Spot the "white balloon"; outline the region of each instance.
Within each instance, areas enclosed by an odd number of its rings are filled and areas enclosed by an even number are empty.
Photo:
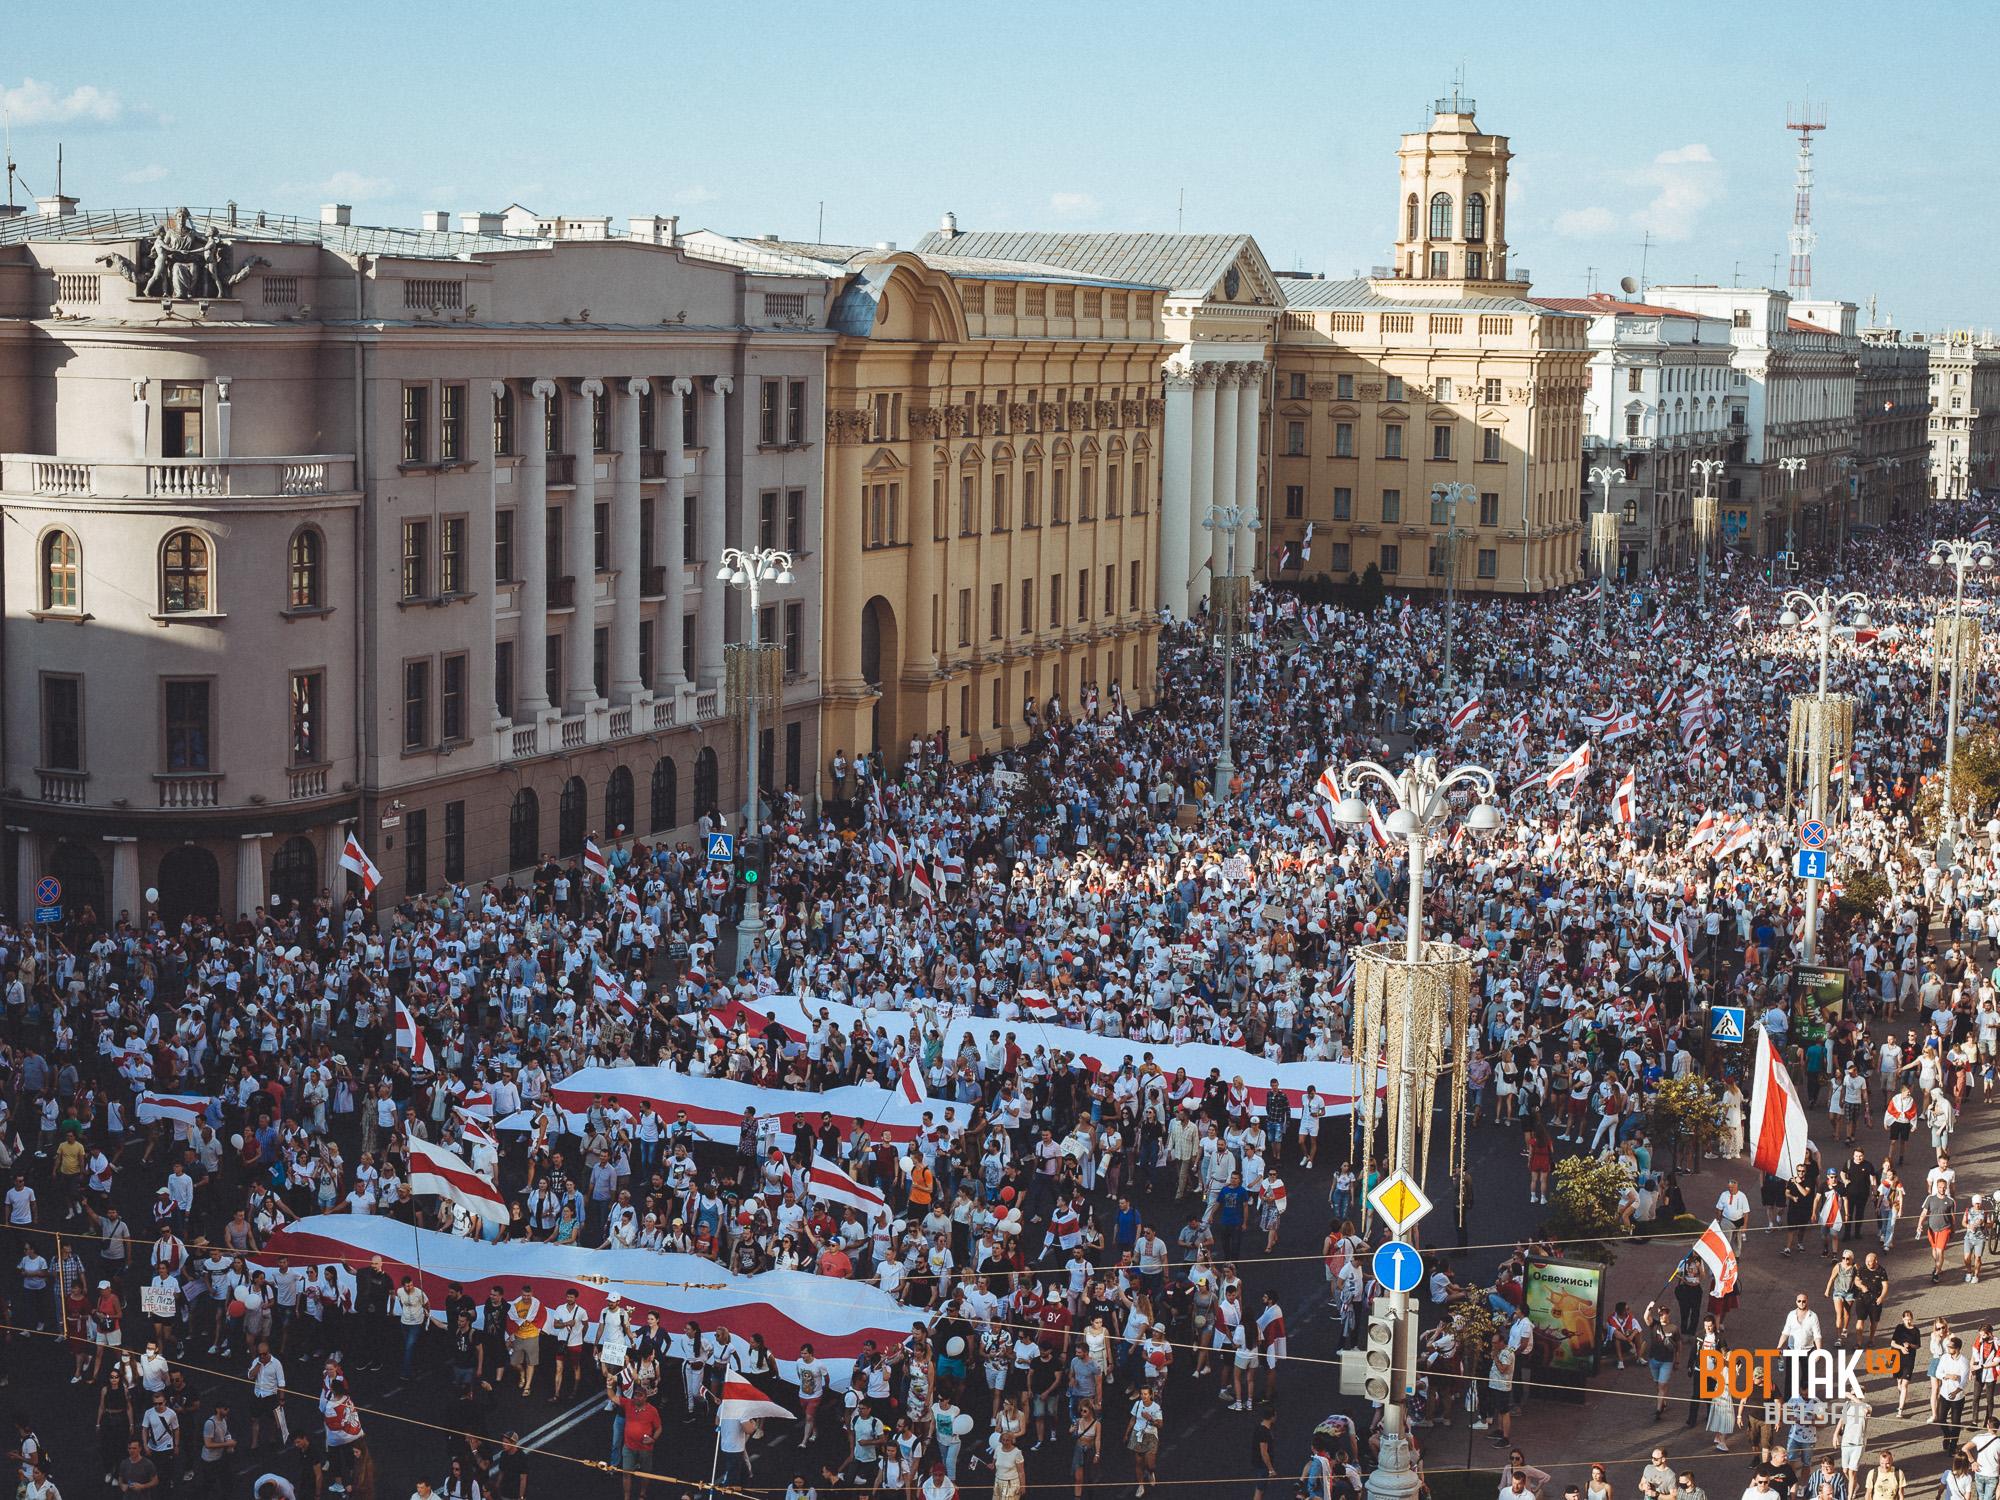
[[[965,1348],[965,1342],[962,1337],[954,1336],[946,1342],[946,1353],[953,1358],[963,1355]]]
[[[159,890],[155,887],[149,887],[144,892],[145,900],[150,903],[156,903],[159,898]]]
[[[953,1431],[956,1436],[963,1437],[969,1434],[975,1425],[974,1420],[970,1414],[962,1412],[953,1421]]]

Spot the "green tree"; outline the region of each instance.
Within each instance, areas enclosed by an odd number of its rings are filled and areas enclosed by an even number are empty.
[[[1982,729],[1960,735],[1953,772],[1953,796],[1961,813],[1970,799],[1977,821],[1982,814],[1988,816],[2000,801],[2000,730]],[[1942,831],[1942,803],[1943,779],[1941,773],[1926,784],[1916,799],[1915,817],[1933,836]],[[1947,690],[1941,682],[1940,692]],[[1967,692],[1969,684],[1960,690]]]
[[[1723,1106],[1719,1092],[1707,1078],[1693,1074],[1663,1080],[1649,1098],[1649,1127],[1654,1139],[1666,1144],[1677,1167],[1686,1170],[1698,1169],[1702,1145],[1716,1138],[1722,1124]]]
[[[1550,1228],[1561,1253],[1611,1264],[1617,1259],[1609,1242],[1626,1234],[1619,1213],[1619,1204],[1631,1180],[1625,1167],[1613,1159],[1588,1155],[1568,1157],[1558,1162],[1552,1178]]]
[[[1384,581],[1378,565],[1374,562],[1370,562],[1361,576],[1355,601],[1363,611],[1371,615],[1381,606],[1386,594]]]

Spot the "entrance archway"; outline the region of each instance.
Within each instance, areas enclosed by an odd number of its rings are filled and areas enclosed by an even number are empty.
[[[279,898],[279,916],[287,915],[295,903],[302,912],[310,914],[319,889],[317,874],[317,857],[314,843],[305,836],[295,836],[284,843],[274,855],[270,871],[271,893]]]
[[[101,860],[87,845],[65,840],[57,844],[50,854],[48,870],[61,884],[60,906],[65,920],[73,922],[84,917],[87,909],[101,925],[107,919]]]
[[[220,914],[220,879],[218,861],[210,851],[195,844],[185,844],[168,853],[161,861],[157,882],[160,897],[158,907],[164,922],[170,930],[189,917],[214,918]]]
[[[887,599],[878,595],[866,602],[861,619],[861,673],[872,691],[878,695],[872,714],[870,744],[861,749],[880,750],[886,745],[900,746],[904,739],[899,717],[900,675],[901,668],[899,634],[894,609]]]

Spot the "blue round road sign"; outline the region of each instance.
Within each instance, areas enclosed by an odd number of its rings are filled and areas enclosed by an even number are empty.
[[[1800,829],[1800,844],[1808,850],[1817,850],[1824,847],[1827,837],[1827,827],[1817,819],[1805,822]]]
[[[55,905],[61,900],[61,883],[56,877],[45,875],[38,880],[36,886],[36,902],[42,905]]]
[[[1377,1248],[1373,1256],[1372,1267],[1376,1279],[1390,1292],[1406,1292],[1416,1289],[1422,1278],[1422,1257],[1414,1248],[1401,1241],[1392,1240]]]

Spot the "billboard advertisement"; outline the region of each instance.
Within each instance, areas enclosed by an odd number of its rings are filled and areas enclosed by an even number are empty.
[[[1537,1366],[1545,1371],[1575,1374],[1595,1373],[1597,1361],[1599,1320],[1605,1268],[1601,1264],[1540,1259],[1529,1261],[1524,1281],[1525,1310],[1536,1331]]]

